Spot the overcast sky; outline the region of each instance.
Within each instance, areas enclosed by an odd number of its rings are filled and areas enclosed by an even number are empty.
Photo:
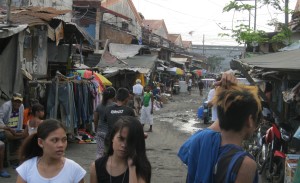
[[[224,6],[230,2],[230,0],[132,0],[134,3],[138,11],[142,13],[146,19],[164,19],[169,33],[180,33],[184,40],[189,40],[193,41],[193,44],[202,44],[204,34],[204,41],[206,45],[239,45],[230,38],[221,38],[217,35],[220,33],[231,33],[231,30],[223,30],[220,28],[230,29],[243,22],[245,24],[249,24],[249,12],[228,12],[222,13]],[[270,32],[274,31],[274,28],[267,25],[268,20],[275,18],[284,23],[284,14],[277,11],[270,7],[257,8],[257,29],[267,31],[265,32]],[[289,9],[294,10],[295,6],[297,0],[289,0],[290,2]],[[254,9],[251,16],[251,25],[253,28],[254,18]],[[245,1],[242,3],[254,4],[254,1]],[[194,31],[192,35],[188,33]],[[261,7],[261,4],[257,5]]]

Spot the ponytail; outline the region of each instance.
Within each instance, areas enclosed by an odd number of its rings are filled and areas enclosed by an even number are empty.
[[[43,150],[38,144],[38,138],[37,133],[34,133],[26,138],[22,144],[19,150],[19,158],[21,162],[21,163],[27,160],[37,156],[42,156],[43,154]]]

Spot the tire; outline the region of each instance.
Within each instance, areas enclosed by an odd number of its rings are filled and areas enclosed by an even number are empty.
[[[275,183],[283,183],[284,181],[285,165],[284,167],[285,160],[283,158],[275,157],[274,156],[272,167],[273,167],[273,171],[272,174],[269,170],[268,164],[267,166],[264,172],[265,172],[265,176],[270,182]]]
[[[257,164],[257,168],[259,172],[260,171],[264,162],[262,155],[263,153],[262,152],[262,148],[260,147],[257,151],[255,155],[255,160]]]

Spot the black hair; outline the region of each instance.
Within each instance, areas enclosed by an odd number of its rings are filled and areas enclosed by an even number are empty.
[[[137,166],[136,167],[137,176],[142,178],[147,182],[145,183],[150,183],[151,181],[151,165],[146,155],[146,148],[144,136],[143,128],[140,122],[137,118],[130,116],[123,116],[119,118],[119,119],[115,124],[110,134],[108,149],[107,155],[112,155],[113,153],[113,146],[112,142],[115,135],[121,130],[126,127],[128,128],[127,145],[127,149],[126,147],[128,157],[131,157],[133,161],[133,165]]]
[[[31,110],[34,117],[36,114],[36,112],[44,111],[44,106],[38,103],[33,105]]]
[[[273,88],[271,83],[270,82],[266,82],[265,89],[265,93],[270,92],[271,92]]]
[[[129,97],[129,93],[128,89],[124,88],[119,88],[116,95],[116,100],[123,102],[124,101]]]
[[[258,92],[257,87],[251,86],[234,86],[225,90],[220,88],[216,93],[217,112],[219,121],[220,128],[226,131],[233,131],[237,132],[241,130],[244,126],[249,116],[252,115],[253,119],[256,123],[256,126],[260,122],[261,118],[261,103],[258,97]]]
[[[46,120],[45,120],[39,125],[37,129],[37,133],[35,133],[27,137],[22,144],[19,150],[19,157],[21,162],[23,162],[34,157],[43,155],[43,150],[38,144],[38,138],[40,138],[44,140],[47,138],[50,133],[60,128],[64,129],[65,132],[66,130],[66,129],[64,125],[59,121],[54,119],[48,119]]]
[[[102,105],[106,106],[109,99],[113,99],[114,98],[116,94],[116,91],[113,87],[109,87],[105,89],[102,95],[103,96],[102,101]]]

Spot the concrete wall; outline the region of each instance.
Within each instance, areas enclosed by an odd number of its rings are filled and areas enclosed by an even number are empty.
[[[48,7],[52,7],[59,10],[72,10],[73,0],[61,0],[57,1],[51,0],[29,0],[29,5],[35,6]]]
[[[132,19],[131,21],[127,21],[121,18],[120,18],[108,13],[105,13],[103,17],[103,21],[107,22],[107,23],[115,25],[121,28],[122,27],[122,23],[124,20],[127,24],[128,22],[128,28],[130,32],[134,35],[139,38],[142,36],[141,26],[138,24],[137,19],[134,13],[128,3],[127,0],[124,0],[114,4],[107,8],[109,9],[116,12],[128,17]]]
[[[220,71],[222,71],[230,69],[230,65],[229,64],[232,59],[238,57],[242,54],[244,49],[243,47],[225,46],[220,46],[204,45],[204,55],[207,57],[215,56],[220,57],[222,57],[226,60],[222,61],[222,62],[220,66]],[[203,52],[203,45],[193,45],[191,52],[194,53],[202,54]]]

